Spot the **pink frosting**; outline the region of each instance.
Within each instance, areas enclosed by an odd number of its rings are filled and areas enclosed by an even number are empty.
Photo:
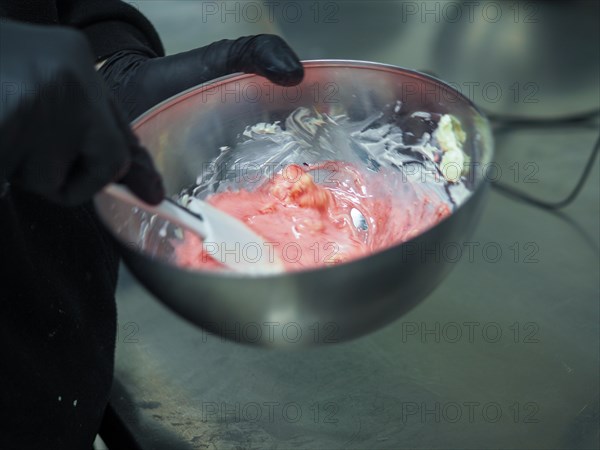
[[[227,191],[211,195],[206,200],[219,209],[241,220],[268,242],[283,262],[286,270],[291,271],[346,262],[408,240],[428,229],[450,214],[451,210],[447,203],[422,185],[406,182],[392,188],[384,172],[365,174],[351,164],[340,161],[327,161],[314,166],[289,165],[254,190]],[[175,256],[179,265],[199,269],[226,270],[223,266],[205,253],[198,238],[188,233],[183,241],[176,245]],[[368,225],[368,230],[359,229],[354,224],[351,214],[352,209],[360,210]]]

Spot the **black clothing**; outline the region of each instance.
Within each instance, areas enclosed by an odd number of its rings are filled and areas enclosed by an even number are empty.
[[[90,449],[108,399],[112,381],[116,324],[116,309],[114,295],[117,277],[118,257],[112,242],[96,218],[91,204],[75,208],[61,207],[35,195],[21,191],[13,186],[6,192],[0,188],[0,450],[75,450]],[[104,58],[120,50],[129,49],[152,55],[163,55],[163,48],[153,27],[136,9],[116,0],[0,0],[0,16],[26,22],[74,26],[82,30],[88,38],[98,59]]]
[[[117,275],[118,259],[111,243],[93,215],[91,205],[77,208],[62,208],[34,195],[11,189],[10,195],[0,200],[0,247],[1,251],[0,318],[0,448],[4,450],[47,449],[89,449],[100,424],[104,407],[107,403],[112,380],[116,324],[116,310],[114,297]]]
[[[164,52],[161,42],[155,30],[148,20],[134,8],[118,0],[0,0],[0,16],[7,18],[31,23],[65,25],[76,27],[85,33],[91,43],[97,58],[101,59],[117,51],[126,49],[143,51],[162,56]]]

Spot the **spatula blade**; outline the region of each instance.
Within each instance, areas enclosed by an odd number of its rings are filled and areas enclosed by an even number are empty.
[[[135,196],[126,187],[112,183],[103,189],[105,193],[151,214],[155,214],[172,223],[199,236],[202,240],[204,249],[210,256],[235,272],[251,275],[269,275],[284,272],[284,266],[275,253],[273,245],[268,243],[242,222],[205,202],[194,198],[190,199],[185,207],[167,199],[155,206],[147,204]]]
[[[232,268],[239,272],[251,274],[266,274],[283,272],[283,265],[275,253],[273,243],[267,242],[239,220],[223,212],[206,202],[191,197],[186,207],[192,212],[205,218],[205,228],[206,232],[203,242],[204,249],[211,257],[225,265]]]

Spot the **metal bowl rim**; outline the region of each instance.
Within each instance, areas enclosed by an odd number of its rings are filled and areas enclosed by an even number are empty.
[[[318,60],[305,60],[301,61],[305,68],[322,67],[340,67],[360,69],[379,70],[387,72],[398,72],[416,78],[424,78],[449,90],[472,108],[483,118],[487,120],[485,113],[479,108],[466,96],[442,80],[424,73],[394,65],[360,60],[328,59],[322,59]],[[131,122],[131,126],[135,129],[162,111],[171,107],[193,95],[199,94],[210,88],[214,88],[228,83],[232,81],[236,81],[257,76],[259,75],[252,73],[239,73],[229,74],[191,87],[162,101],[139,116]]]

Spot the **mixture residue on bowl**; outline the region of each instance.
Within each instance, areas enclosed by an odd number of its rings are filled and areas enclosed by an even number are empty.
[[[452,116],[414,113],[396,124],[379,122],[380,115],[353,122],[344,114],[321,114],[301,107],[291,114],[282,127],[280,123],[260,123],[245,130],[234,148],[223,147],[220,154],[198,178],[196,185],[182,192],[178,200],[184,205],[193,197],[202,199],[242,221],[264,238],[271,248],[263,251],[275,252],[289,271],[343,263],[409,240],[432,227],[452,212],[471,193],[466,184],[467,158],[462,149],[466,136],[458,120]],[[204,270],[229,270],[205,251],[201,239],[186,232],[172,243],[177,265]],[[245,249],[237,249],[243,258]]]

